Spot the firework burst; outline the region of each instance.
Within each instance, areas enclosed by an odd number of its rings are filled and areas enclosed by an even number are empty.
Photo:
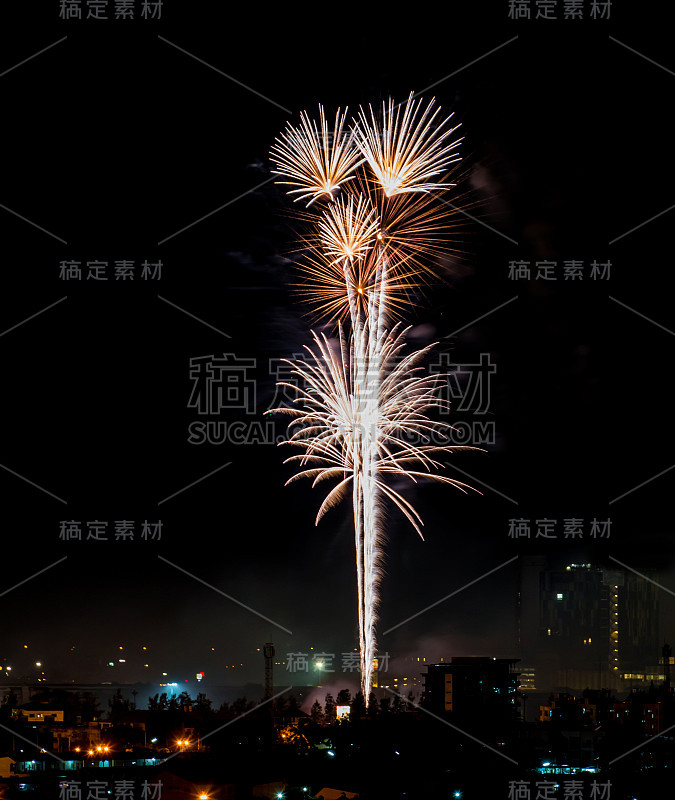
[[[359,259],[363,259],[372,248],[377,239],[379,224],[375,209],[371,207],[367,197],[359,195],[358,199],[348,196],[337,200],[328,207],[318,222],[318,232],[325,254],[338,262],[349,263]]]
[[[352,133],[343,129],[347,110],[342,115],[338,109],[332,133],[329,131],[323,108],[319,105],[319,124],[311,120],[304,111],[301,115],[301,122],[298,128],[288,125],[283,135],[276,139],[271,151],[271,157],[277,168],[271,172],[290,178],[285,183],[298,187],[290,190],[288,194],[298,194],[297,200],[310,199],[308,206],[321,197],[330,197],[346,181],[350,180],[355,169],[362,163],[363,159],[354,145]]]
[[[380,357],[380,375],[373,381],[375,414],[368,429],[362,413],[363,387],[353,366],[359,356],[354,338],[347,342],[343,328],[339,324],[337,348],[332,347],[326,335],[313,333],[315,348],[306,347],[308,359],[287,362],[301,383],[279,383],[296,393],[297,408],[276,409],[274,413],[284,413],[293,417],[290,437],[281,444],[299,447],[303,452],[289,457],[284,463],[296,463],[303,468],[287,481],[287,485],[302,478],[312,478],[314,486],[327,479],[338,478],[342,479],[326,496],[317,514],[316,523],[346,496],[350,485],[363,470],[363,451],[374,449],[380,473],[402,477],[415,482],[420,478],[428,478],[451,485],[463,491],[472,487],[431,470],[443,467],[432,455],[474,449],[470,447],[449,445],[448,425],[428,417],[429,409],[449,409],[449,403],[438,395],[446,375],[417,375],[423,368],[419,365],[434,345],[430,345],[400,358],[408,328],[395,327],[386,337]],[[422,538],[422,518],[402,495],[388,486],[381,477],[374,482],[399,508]]]
[[[381,118],[377,118],[371,106],[369,116],[361,109],[358,122],[354,128],[357,145],[388,197],[398,194],[447,188],[453,184],[431,182],[430,179],[443,174],[451,164],[459,160],[457,149],[461,140],[447,141],[456,128],[445,128],[451,116],[447,118],[434,127],[434,122],[441,108],[434,109],[433,99],[421,114],[422,98],[416,104],[412,92],[405,104],[395,104],[392,99],[383,104]]]
[[[362,692],[367,696],[372,684],[384,534],[382,519],[383,500],[394,505],[422,537],[422,519],[414,507],[392,484],[393,480],[430,478],[465,492],[472,487],[436,472],[443,467],[440,455],[473,448],[450,445],[447,426],[432,419],[428,412],[448,407],[438,394],[445,376],[420,374],[431,346],[404,355],[406,329],[393,321],[412,300],[412,293],[434,273],[429,261],[447,252],[448,206],[435,204],[432,192],[452,186],[440,178],[459,157],[448,119],[436,122],[440,111],[432,101],[425,107],[411,95],[405,104],[383,103],[381,117],[361,109],[349,134],[345,127],[346,114],[337,113],[331,136],[321,106],[318,125],[303,112],[299,129],[289,125],[270,151],[278,173],[298,200],[323,201],[321,206],[301,214],[310,231],[302,239],[309,253],[301,264],[301,292],[321,317],[338,321],[338,339],[335,348],[326,336],[313,334],[314,344],[306,358],[292,363],[301,385],[284,384],[297,392],[295,407],[275,410],[290,416],[288,444],[302,450],[286,459],[300,468],[288,482],[308,477],[316,484],[335,480],[320,506],[316,522],[351,493],[354,518]]]

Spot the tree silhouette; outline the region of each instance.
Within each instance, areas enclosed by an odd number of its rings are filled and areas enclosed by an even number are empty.
[[[351,705],[352,701],[350,689],[343,689],[338,692],[337,699],[337,705]]]
[[[335,700],[330,692],[326,694],[325,699],[324,711],[325,715],[325,720],[330,724],[334,723],[336,718],[336,707]]]
[[[198,713],[203,716],[210,716],[212,713],[212,701],[206,697],[205,693],[199,693],[195,702],[193,709]]]
[[[363,694],[360,690],[355,696],[351,704],[350,717],[350,721],[354,722],[359,720],[366,715],[366,707]]]
[[[249,711],[255,707],[255,703],[253,701],[249,701],[244,697],[240,698],[237,698],[232,705],[232,711],[235,716],[240,716]]]
[[[325,716],[321,705],[317,699],[312,706],[310,711],[310,715],[311,719],[314,724],[322,724],[325,720]]]
[[[402,697],[397,693],[394,697],[393,701],[392,708],[393,713],[402,713],[405,709],[406,704]]]
[[[113,697],[108,700],[108,704],[110,709],[109,716],[112,719],[130,711],[130,701],[123,696],[120,687],[114,693]]]

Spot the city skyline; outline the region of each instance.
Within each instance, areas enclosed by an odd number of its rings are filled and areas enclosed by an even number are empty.
[[[504,747],[517,762],[542,770],[546,737],[573,718],[577,744],[621,784],[673,747],[668,734],[626,759],[609,764],[670,714],[666,681],[656,680],[663,643],[675,646],[675,560],[673,556],[671,379],[673,332],[667,241],[673,205],[668,177],[673,157],[665,99],[673,88],[671,54],[655,34],[668,28],[669,11],[592,3],[542,0],[449,6],[404,18],[375,9],[330,10],[331,27],[298,8],[232,10],[219,3],[167,0],[153,17],[135,0],[116,17],[116,0],[8,4],[3,14],[0,84],[6,116],[2,200],[4,283],[0,298],[0,342],[4,380],[0,470],[2,497],[0,687],[100,684],[155,694],[188,686],[192,696],[219,686],[258,702],[265,692],[263,647],[275,644],[275,685],[355,691],[358,675],[342,670],[342,655],[359,649],[353,519],[341,509],[314,526],[325,485],[286,484],[294,472],[277,447],[286,423],[265,412],[291,402],[284,360],[301,354],[312,333],[334,335],[303,302],[293,264],[305,249],[269,152],[278,134],[323,103],[328,119],[409,97],[435,99],[463,138],[443,245],[433,246],[434,280],[417,290],[406,313],[410,352],[439,342],[423,366],[448,380],[435,420],[454,426],[453,445],[483,448],[443,458],[444,474],[478,489],[466,495],[427,483],[394,485],[424,519],[424,542],[390,503],[385,505],[387,540],[376,643],[392,680],[378,686],[378,701],[405,678],[454,658],[514,659],[528,689],[527,717]],[[381,718],[356,704],[353,726],[329,731],[341,767],[358,791],[356,768],[350,773],[346,730],[362,746],[363,764],[386,763],[391,795],[399,774],[410,794],[422,772],[429,791],[470,791],[444,783],[444,770],[460,769],[470,746],[478,764],[486,754],[448,726],[418,742],[413,731],[426,712]],[[253,764],[258,732],[266,763],[283,763],[285,747],[267,727],[266,705],[241,726]],[[335,654],[335,679],[287,668],[290,654]],[[324,722],[312,733],[312,757],[325,769]],[[513,764],[491,752],[502,765],[496,796],[507,798]],[[234,722],[218,745],[230,757],[241,721],[224,716],[217,723]],[[547,566],[532,571],[518,609],[522,570],[540,556]],[[369,750],[361,719],[390,749]],[[400,774],[394,743],[400,724],[405,743]],[[612,730],[589,733],[591,715]],[[560,761],[566,752],[560,737],[551,748]],[[616,694],[582,696],[586,687]],[[6,706],[3,725],[18,722]],[[609,647],[617,622],[619,647]]]

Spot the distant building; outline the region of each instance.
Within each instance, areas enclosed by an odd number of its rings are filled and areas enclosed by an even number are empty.
[[[597,706],[589,701],[589,697],[577,698],[567,693],[558,693],[550,697],[547,705],[540,705],[540,722],[562,722],[568,725],[585,725],[590,726],[596,723],[597,711]]]
[[[6,754],[0,754],[0,778],[9,778],[15,774],[14,768],[16,763],[15,759]]]
[[[453,657],[450,661],[427,666],[427,672],[425,676],[424,704],[427,709],[435,713],[449,712],[470,719],[480,719],[490,717],[512,718],[516,717],[518,674],[514,669],[517,659],[482,657]]]
[[[387,662],[386,668],[378,670],[378,685],[384,689],[392,689],[407,696],[411,691],[416,695],[424,686],[423,672],[418,671],[434,661],[427,662],[426,656],[412,656],[404,658],[397,658],[394,663],[395,669],[390,670]]]
[[[568,693],[559,693],[550,696],[547,704],[540,705],[540,722],[551,723],[560,723],[569,728],[594,728],[599,725],[606,729],[621,726],[630,726],[649,736],[654,736],[663,731],[666,711],[667,707],[672,705],[670,693],[652,688],[649,692],[632,691],[624,701],[620,701],[613,697],[608,690],[587,690],[580,699]]]
[[[559,569],[551,568],[544,556],[523,557],[517,599],[517,641],[524,680],[521,684],[522,690],[548,692],[558,687],[580,691],[586,688],[609,688],[618,690],[637,680],[662,680],[662,671],[657,664],[660,647],[658,632],[658,589],[654,584],[629,571],[604,569],[587,563],[571,563]]]
[[[40,724],[52,722],[64,722],[64,707],[51,704],[47,702],[30,702],[22,705],[16,711],[16,716],[24,717],[28,722],[33,723]]]

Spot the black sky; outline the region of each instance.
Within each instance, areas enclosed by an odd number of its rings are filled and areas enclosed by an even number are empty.
[[[67,40],[1,78],[5,114],[2,204],[65,240],[66,244],[2,210],[4,274],[0,311],[3,331],[67,295],[67,300],[0,338],[5,390],[0,463],[67,502],[63,503],[7,471],[0,474],[3,497],[3,592],[66,555],[68,559],[5,595],[0,658],[26,666],[37,653],[54,680],[112,680],[105,664],[124,647],[135,652],[123,679],[160,682],[163,670],[181,682],[203,669],[216,683],[234,680],[225,665],[245,663],[235,680],[261,680],[260,646],[272,636],[280,653],[316,648],[339,654],[357,644],[351,531],[347,506],[313,527],[321,494],[302,484],[282,488],[290,473],[273,445],[189,445],[189,358],[225,353],[256,360],[257,420],[261,425],[273,391],[268,362],[298,352],[309,340],[311,323],[293,292],[286,257],[294,245],[286,196],[271,182],[237,199],[269,177],[268,147],[287,121],[320,102],[332,109],[425,91],[460,120],[471,213],[496,231],[463,216],[461,255],[411,316],[422,344],[438,340],[456,363],[470,363],[486,352],[497,365],[491,405],[499,439],[487,455],[457,455],[456,462],[486,493],[467,497],[442,487],[420,487],[412,495],[425,520],[425,543],[392,511],[379,629],[385,630],[522,552],[544,552],[555,562],[621,560],[637,570],[658,567],[660,583],[675,590],[670,503],[673,471],[615,502],[610,502],[672,465],[672,349],[671,310],[668,214],[623,237],[629,230],[670,207],[671,133],[667,113],[675,77],[609,38],[613,37],[672,69],[671,53],[658,39],[656,11],[613,8],[611,20],[509,20],[507,4],[452,3],[423,13],[346,8],[333,20],[319,6],[264,12],[251,6],[232,13],[221,3],[166,2],[162,21],[60,22],[55,1],[38,12],[18,9],[2,35],[2,62],[7,68],[65,35]],[[382,649],[396,655],[514,654],[516,561],[380,640]],[[162,542],[62,542],[58,537],[60,520],[164,520]],[[59,262],[69,260],[163,260],[161,282],[59,281]],[[611,539],[568,542],[561,537],[563,518],[612,518]],[[556,541],[508,539],[509,518],[558,519]],[[558,262],[556,282],[508,280],[510,260]],[[293,632],[291,636],[180,571],[178,566]],[[564,260],[584,261],[584,281],[561,280]],[[587,280],[591,261],[613,262],[610,281]],[[663,636],[672,639],[672,595],[662,590]],[[265,96],[270,102],[180,51],[178,46]],[[227,467],[163,503],[166,498],[229,462]],[[172,302],[230,337],[184,314]],[[144,673],[142,646],[151,651]],[[241,418],[226,410],[222,422]]]

